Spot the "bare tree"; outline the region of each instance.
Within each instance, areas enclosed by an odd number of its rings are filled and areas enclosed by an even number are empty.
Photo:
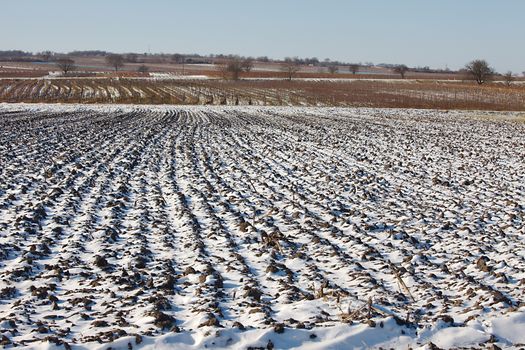
[[[53,52],[51,51],[43,51],[38,54],[44,61],[49,61],[53,55]]]
[[[185,56],[181,54],[173,54],[171,57],[171,61],[176,64],[183,64],[185,61]]]
[[[515,78],[512,72],[511,71],[507,71],[503,76],[504,81],[507,86],[511,86],[512,82],[516,81],[515,80]]]
[[[285,58],[284,62],[281,66],[281,70],[286,73],[288,80],[292,81],[292,79],[297,73],[300,69],[300,65],[297,57],[293,58],[286,57],[288,58]]]
[[[149,67],[146,67],[148,66],[141,64],[143,65],[140,65],[137,69],[137,70],[139,73],[143,73],[144,74],[149,72]]]
[[[493,68],[489,66],[486,60],[477,59],[472,61],[465,66],[467,73],[480,85],[491,79],[495,72]]]
[[[56,66],[66,75],[71,71],[75,69],[76,68],[74,60],[68,57],[64,57],[55,61]]]
[[[243,71],[243,61],[238,57],[233,57],[227,62],[226,67],[230,77],[233,80],[238,80],[242,71]]]
[[[339,68],[336,64],[332,64],[328,65],[328,71],[332,74],[334,74],[338,72]]]
[[[185,75],[185,66],[186,58],[184,55],[180,54],[173,54],[171,57],[171,61],[175,64],[182,64],[182,74]]]
[[[124,58],[122,55],[116,54],[111,54],[105,57],[107,64],[108,64],[114,68],[116,72],[121,68],[124,66]]]
[[[239,80],[240,76],[243,71],[243,61],[237,56],[231,56],[225,60],[224,59],[216,62],[217,69],[221,72],[222,79],[226,79]]]
[[[253,59],[249,57],[247,58],[245,58],[242,62],[242,69],[246,72],[248,73],[249,72],[253,69],[254,65]]]
[[[217,69],[221,74],[222,79],[226,79],[225,80],[229,78],[229,74],[227,64],[225,63],[217,63],[215,64],[217,68]]]
[[[350,64],[349,67],[350,72],[355,75],[359,70],[360,67],[359,64]]]
[[[407,66],[402,64],[394,67],[393,70],[395,73],[400,74],[401,78],[404,79],[407,71],[409,70]]]
[[[138,57],[138,55],[134,53],[130,53],[126,55],[125,60],[126,62],[133,63],[137,63]]]

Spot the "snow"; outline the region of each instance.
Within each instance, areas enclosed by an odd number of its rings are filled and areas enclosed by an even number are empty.
[[[488,333],[468,327],[449,327],[437,331],[428,339],[438,347],[447,349],[461,347],[467,347],[476,344],[485,343],[489,340],[490,336]]]
[[[333,349],[368,349],[391,348],[400,349],[415,348],[422,349],[431,343],[443,349],[453,349],[463,347],[477,347],[481,344],[488,344],[491,335],[500,340],[496,344],[503,349],[514,345],[523,344],[523,338],[505,338],[505,334],[516,334],[523,333],[523,324],[505,324],[509,327],[493,333],[488,330],[481,331],[470,327],[449,327],[440,329],[427,336],[416,335],[413,330],[398,326],[392,318],[379,320],[382,326],[370,327],[366,325],[343,325],[306,330],[296,329],[286,329],[284,333],[278,334],[271,329],[254,329],[243,331],[232,329],[220,329],[215,334],[208,336],[195,332],[171,333],[155,337],[144,336],[138,345],[134,336],[125,336],[111,343],[112,350],[129,349],[128,344],[132,345],[133,349],[152,350],[167,350],[175,348],[181,350],[210,349],[246,349],[250,347],[259,347],[266,348],[270,341],[277,349],[304,350]],[[46,342],[20,348],[40,350],[63,349],[63,347]],[[107,349],[109,344],[85,344],[72,346],[74,350],[89,349],[103,350]],[[512,318],[523,318],[524,313],[516,313]]]
[[[0,339],[9,348],[54,349],[64,342],[76,349],[139,349],[242,349],[272,345],[277,349],[424,348],[490,347],[491,342],[502,348],[518,347],[525,343],[524,268],[525,148],[525,125],[518,113],[381,109],[195,106],[0,104],[0,307]]]
[[[523,312],[510,314],[504,317],[498,318],[492,321],[492,332],[500,338],[505,341],[511,344],[525,344],[525,313]]]
[[[146,78],[146,79],[155,80],[206,80],[210,78],[206,75],[182,75],[177,73],[161,72],[151,72],[150,74],[150,78]],[[145,79],[141,77],[137,79]]]

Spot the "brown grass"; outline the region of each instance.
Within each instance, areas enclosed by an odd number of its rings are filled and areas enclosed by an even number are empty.
[[[370,107],[420,108],[427,109],[459,109],[525,111],[525,86],[515,85],[508,87],[501,84],[489,84],[481,86],[472,83],[456,82],[441,82],[426,80],[410,81],[384,80],[374,81],[366,80],[333,82],[329,81],[244,80],[238,81],[210,80],[195,80],[191,81],[131,79],[122,78],[116,79],[56,79],[48,80],[26,79],[8,79],[0,80],[0,102],[51,102],[74,103],[125,103],[148,104],[238,104]],[[118,96],[111,96],[110,91],[118,91]],[[136,91],[141,90],[142,94]]]

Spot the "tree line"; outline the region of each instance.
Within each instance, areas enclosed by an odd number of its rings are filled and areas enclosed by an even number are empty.
[[[51,51],[44,51],[35,53],[18,50],[5,50],[0,52],[0,60],[7,61],[26,61],[54,62],[59,69],[66,75],[78,68],[73,57],[105,57],[106,64],[111,67],[117,72],[123,68],[127,63],[140,64],[136,69],[139,73],[146,73],[150,70],[146,63],[170,63],[182,65],[183,75],[186,64],[205,63],[211,63],[216,65],[223,78],[227,79],[238,80],[242,74],[251,72],[254,67],[255,62],[264,63],[275,63],[280,65],[280,69],[288,80],[292,80],[300,71],[302,67],[319,67],[332,74],[340,73],[343,69],[355,75],[364,68],[374,65],[370,63],[348,63],[332,60],[327,58],[322,61],[315,57],[310,58],[288,57],[281,60],[271,59],[266,56],[256,57],[258,58],[233,55],[214,54],[206,55],[192,54],[188,55],[176,53],[172,54],[150,54],[146,53],[140,54],[136,53],[118,54],[99,50],[73,51],[67,54],[56,53]],[[489,64],[486,60],[476,59],[464,65],[466,66],[457,72],[438,70],[432,70],[428,67],[420,68],[410,68],[403,64],[380,64],[379,66],[390,69],[394,73],[405,79],[408,72],[437,72],[460,73],[466,78],[474,80],[481,85],[491,80],[498,74],[508,86],[517,79],[517,75],[510,71],[499,75]]]

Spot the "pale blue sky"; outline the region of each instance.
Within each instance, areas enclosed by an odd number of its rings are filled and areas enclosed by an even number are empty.
[[[61,51],[96,49],[120,52],[146,52],[150,46],[152,52],[213,53],[231,53],[256,56],[265,55],[277,58],[292,56],[329,58],[346,61],[384,63],[404,63],[410,66],[422,66],[459,68],[473,58],[485,58],[499,71],[525,72],[525,0],[326,0],[322,1],[300,0],[185,0],[2,0],[0,8],[0,50],[11,49],[38,51],[46,49]]]

